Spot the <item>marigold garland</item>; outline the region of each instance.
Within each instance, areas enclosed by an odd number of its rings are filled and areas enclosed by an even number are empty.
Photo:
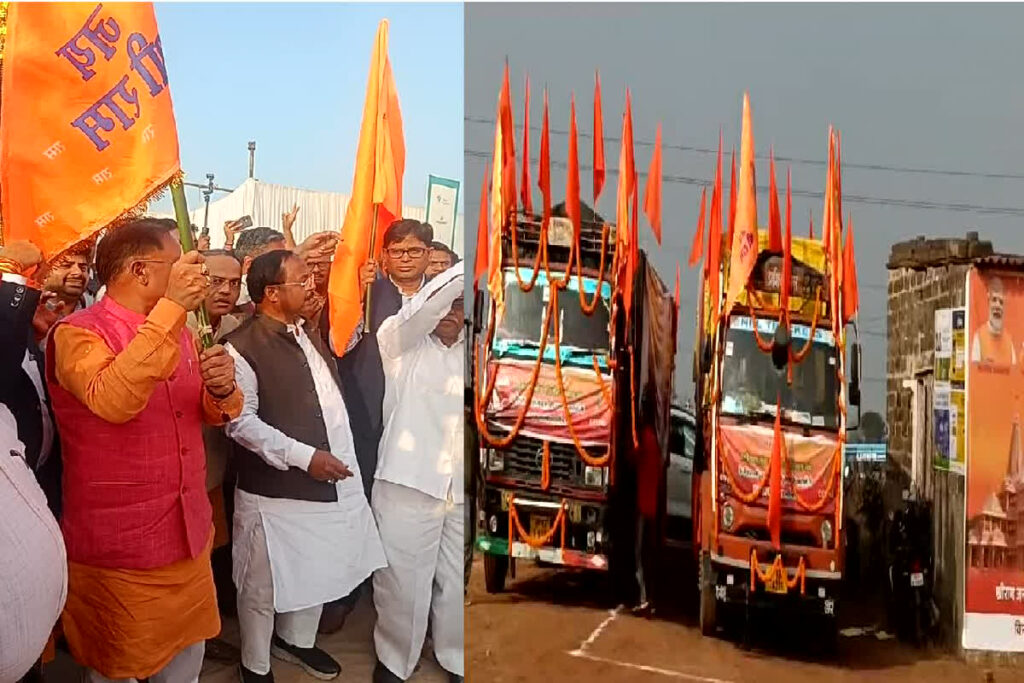
[[[564,551],[565,543],[565,516],[567,505],[565,500],[561,500],[559,511],[547,533],[539,536],[530,536],[522,526],[515,508],[515,499],[510,497],[508,510],[509,546],[510,553],[517,534],[529,547],[538,548],[548,544],[554,537],[555,533],[560,532],[560,549]]]

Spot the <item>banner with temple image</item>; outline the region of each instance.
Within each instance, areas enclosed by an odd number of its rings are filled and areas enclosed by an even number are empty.
[[[179,147],[165,64],[152,3],[13,3],[9,4],[0,109],[0,190],[4,241],[28,239],[41,248],[47,260],[124,217],[132,215],[179,173]]]
[[[1024,651],[1024,449],[1021,442],[1021,415],[1024,410],[1024,279],[1024,273],[1000,273],[972,268],[967,279],[966,352],[966,485],[965,614],[962,644],[965,649],[1005,651]]]

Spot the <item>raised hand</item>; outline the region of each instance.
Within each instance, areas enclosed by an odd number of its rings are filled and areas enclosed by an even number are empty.
[[[191,251],[181,256],[171,267],[168,283],[164,296],[180,305],[188,311],[196,310],[204,300],[209,281],[203,256],[197,251]]]

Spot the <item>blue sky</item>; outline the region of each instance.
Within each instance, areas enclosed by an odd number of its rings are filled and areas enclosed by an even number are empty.
[[[379,19],[390,19],[389,51],[402,109],[407,155],[403,200],[407,205],[424,205],[428,173],[463,180],[463,8],[457,4],[285,4],[157,3],[156,10],[170,80],[180,142],[182,166],[189,181],[205,182],[205,173],[214,173],[216,185],[233,188],[247,177],[247,141],[256,139],[256,178],[266,181],[325,191],[350,192],[371,50]],[[200,191],[188,189],[189,208],[201,205]],[[166,197],[154,209],[169,212],[171,203]]]

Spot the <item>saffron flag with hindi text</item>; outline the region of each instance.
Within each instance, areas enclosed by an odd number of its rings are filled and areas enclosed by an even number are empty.
[[[29,240],[38,246],[47,260],[109,226],[144,210],[146,204],[180,173],[178,139],[160,36],[152,3],[97,4],[99,3],[9,3],[0,108],[0,194],[2,201],[3,241]]]

